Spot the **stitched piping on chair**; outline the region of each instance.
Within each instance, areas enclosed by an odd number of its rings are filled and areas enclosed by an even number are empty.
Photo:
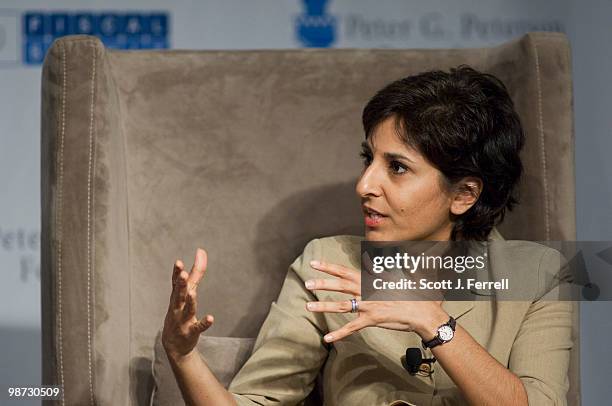
[[[62,240],[63,230],[62,226],[63,192],[63,159],[65,126],[66,94],[66,81],[67,75],[66,62],[65,43],[60,41],[61,55],[62,76],[61,93],[62,97],[61,106],[61,117],[58,126],[62,125],[59,132],[60,142],[57,160],[56,161],[58,177],[57,194],[56,217],[57,263],[58,276],[57,274],[58,308],[56,323],[59,332],[58,336],[59,370],[60,385],[64,388],[63,357],[62,301]],[[65,397],[62,395],[62,405],[65,405]]]
[[[549,204],[549,197],[547,177],[546,148],[545,150],[545,138],[543,124],[542,101],[542,96],[540,74],[540,70],[539,57],[536,38],[533,38],[533,44],[535,59],[536,74],[537,92],[538,96],[537,100],[538,106],[538,120],[540,140],[540,147],[543,177],[544,195],[545,223],[545,239],[550,240]]]
[[[92,59],[91,88],[90,118],[89,135],[89,158],[88,162],[87,199],[87,249],[88,253],[87,258],[88,263],[87,282],[87,318],[88,322],[87,326],[88,346],[88,363],[89,381],[90,399],[91,405],[95,405],[93,388],[92,371],[91,340],[91,312],[90,308],[91,294],[91,278],[92,264],[91,257],[92,237],[91,214],[93,201],[92,196],[93,192],[92,187],[93,155],[94,155],[93,143],[94,121],[95,86],[96,74],[96,47],[94,42],[90,43],[93,52]]]

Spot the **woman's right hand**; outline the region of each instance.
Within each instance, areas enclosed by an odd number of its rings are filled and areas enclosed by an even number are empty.
[[[172,291],[168,310],[165,319],[162,334],[162,343],[167,355],[177,361],[191,354],[199,339],[199,335],[211,326],[214,321],[213,315],[206,315],[199,321],[196,316],[197,303],[196,296],[197,287],[206,270],[207,262],[207,252],[198,248],[191,272],[187,273],[181,260],[176,260],[172,274]]]

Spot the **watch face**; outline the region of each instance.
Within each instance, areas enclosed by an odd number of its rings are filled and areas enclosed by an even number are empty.
[[[453,337],[454,333],[451,327],[446,325],[439,328],[438,331],[439,336],[441,340],[447,341],[451,340]]]

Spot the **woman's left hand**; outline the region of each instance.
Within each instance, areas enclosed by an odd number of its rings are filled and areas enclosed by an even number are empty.
[[[361,272],[336,264],[328,263],[321,261],[311,261],[310,265],[315,269],[337,277],[330,279],[312,279],[305,282],[306,288],[310,290],[323,290],[336,291],[352,295],[356,298],[358,306],[357,318],[335,331],[328,333],[324,338],[326,342],[333,342],[341,339],[365,327],[378,327],[402,331],[413,331],[420,335],[426,341],[434,337],[436,327],[448,321],[449,316],[441,307],[441,301],[361,301]],[[307,310],[315,312],[331,312],[350,313],[352,308],[351,299],[343,301],[326,302],[320,301],[306,303]]]

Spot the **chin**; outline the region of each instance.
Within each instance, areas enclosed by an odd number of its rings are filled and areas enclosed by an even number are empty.
[[[393,241],[393,239],[387,236],[385,232],[381,230],[372,229],[372,230],[366,228],[365,233],[365,239],[368,241]]]

